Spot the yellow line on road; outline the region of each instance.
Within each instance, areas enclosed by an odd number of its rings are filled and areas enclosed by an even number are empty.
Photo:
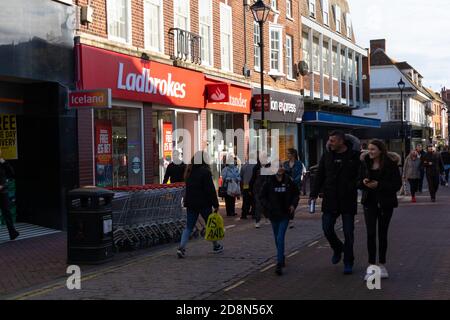
[[[129,263],[122,265],[109,267],[104,269],[85,276],[81,278],[81,283],[88,281],[111,272],[118,271],[127,267],[137,265],[146,262],[155,258],[158,258],[164,255],[166,253],[162,253],[150,257],[138,258],[134,260]],[[52,285],[42,288],[29,291],[19,295],[13,297],[7,300],[23,300],[43,295],[50,292],[61,289],[66,287],[66,284],[55,284],[57,285]]]
[[[245,283],[246,282],[242,280],[233,285],[223,290],[226,292],[231,290]]]

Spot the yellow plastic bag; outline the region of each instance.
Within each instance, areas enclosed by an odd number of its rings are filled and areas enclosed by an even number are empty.
[[[224,222],[222,216],[217,212],[213,212],[213,213],[209,215],[206,226],[205,240],[210,241],[218,241],[223,239],[225,230],[224,227]]]

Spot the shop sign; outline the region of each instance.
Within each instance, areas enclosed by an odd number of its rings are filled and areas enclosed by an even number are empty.
[[[266,104],[267,98],[265,98],[265,119],[275,122],[285,122],[298,123],[302,121],[304,110],[303,98],[300,96],[272,90],[265,90],[270,97],[270,106]],[[261,106],[260,89],[254,89],[255,94],[254,97],[254,112],[252,116],[255,119],[261,119]]]
[[[18,160],[17,147],[17,124],[16,115],[8,114],[0,114],[0,143],[1,157],[7,160]]]
[[[94,90],[75,91],[69,92],[69,102],[68,104],[69,108],[111,108],[112,104],[111,89],[98,89]]]
[[[252,93],[250,88],[243,87],[232,84],[225,83],[214,83],[214,80],[206,79],[207,84],[206,87],[206,109],[229,112],[251,114],[251,101]],[[214,93],[214,89],[211,91],[209,87],[216,88],[219,86],[223,86],[223,88],[228,87],[228,100],[224,95],[226,96],[226,93],[220,89],[222,95],[218,94],[227,102],[215,102],[211,99],[209,97],[210,92]],[[219,92],[215,92],[216,94]]]
[[[96,168],[96,186],[108,186],[112,185],[113,172],[112,159],[112,126],[111,121],[105,120],[96,120],[95,125],[95,146]]]
[[[220,83],[216,84],[210,84],[206,85],[207,92],[208,102],[214,103],[225,102],[229,102],[230,98],[229,91],[229,84],[223,83]]]
[[[85,90],[101,87],[111,88],[113,97],[118,99],[145,102],[151,102],[182,107],[203,108],[204,104],[204,77],[202,73],[142,59],[97,48],[81,45],[80,55],[81,73],[80,86]]]
[[[261,109],[262,102],[261,95],[255,95],[253,98],[253,102],[254,106],[253,110],[256,112],[261,112],[262,108]],[[271,98],[270,94],[264,94],[264,110],[265,112],[269,112],[270,110],[270,106]]]

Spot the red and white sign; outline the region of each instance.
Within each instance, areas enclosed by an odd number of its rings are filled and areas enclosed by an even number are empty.
[[[97,89],[95,90],[75,91],[69,92],[69,102],[68,104],[69,108],[83,108],[87,107],[98,108],[111,108],[112,104],[111,93],[111,89]]]
[[[164,122],[163,125],[163,149],[164,161],[170,162],[172,158],[173,146],[173,142],[172,133],[173,129],[172,124],[171,122]]]
[[[234,84],[222,83],[217,82],[211,79],[205,78],[208,97],[209,97],[209,90],[210,86],[222,86],[226,85],[229,89],[229,98],[227,102],[213,102],[209,99],[207,99],[205,107],[208,109],[220,111],[251,114],[251,106],[252,92],[250,88],[238,86]]]
[[[182,107],[203,108],[204,104],[204,77],[202,73],[188,70],[167,65],[105,50],[80,44],[79,53],[80,68],[81,77],[79,81],[82,88],[86,90],[102,87],[111,88],[113,97],[119,99],[146,102],[151,102]]]
[[[217,84],[210,84],[206,85],[207,93],[207,98],[208,102],[214,103],[225,102],[229,102],[229,84],[225,83],[219,83]]]

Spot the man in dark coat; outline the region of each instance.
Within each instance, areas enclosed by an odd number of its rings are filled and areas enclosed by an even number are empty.
[[[1,149],[0,152],[0,207],[2,215],[7,227],[9,234],[11,240],[15,240],[19,236],[19,232],[15,228],[13,222],[12,216],[10,211],[9,206],[8,192],[6,184],[7,183],[7,179],[13,175],[13,170],[11,166],[1,157]]]
[[[170,183],[175,183],[184,182],[184,176],[186,168],[186,167],[185,163],[181,160],[180,159],[180,155],[179,153],[176,149],[173,153],[173,160],[168,166],[165,173],[163,181],[163,184],[167,184],[170,179]]]
[[[357,187],[360,164],[359,156],[360,152],[355,150],[351,141],[347,139],[342,131],[335,131],[330,134],[328,144],[329,150],[322,156],[310,195],[310,199],[315,201],[318,197],[319,193],[323,193],[322,211],[323,213],[322,221],[324,233],[334,252],[332,259],[333,264],[339,263],[344,252],[344,274],[352,274],[354,259],[353,251],[354,233],[354,217],[357,213]],[[335,227],[336,221],[339,216],[342,216],[343,227],[345,238],[345,244],[336,236]]]
[[[439,186],[440,179],[440,175],[444,173],[444,166],[442,158],[440,153],[434,152],[433,148],[430,144],[427,149],[427,153],[421,157],[421,163],[425,170],[426,175],[430,194],[432,203],[436,201],[436,194],[438,190]]]

